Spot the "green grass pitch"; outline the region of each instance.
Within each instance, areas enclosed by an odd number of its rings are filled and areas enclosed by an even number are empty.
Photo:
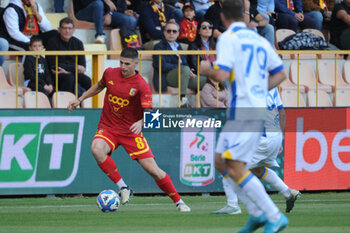
[[[117,213],[101,213],[96,204],[96,197],[68,198],[0,198],[0,232],[9,233],[31,232],[35,233],[42,232],[52,233],[57,232],[134,232],[152,232],[159,233],[170,232],[175,233],[186,232],[195,233],[212,232],[216,233],[237,232],[249,218],[245,209],[242,204],[243,214],[239,215],[214,215],[209,212],[219,209],[225,205],[225,196],[183,196],[183,198],[192,209],[191,213],[179,213],[168,197],[162,196],[145,197],[134,196],[129,204],[120,207]],[[350,233],[350,192],[335,192],[313,194],[302,194],[301,198],[296,203],[295,209],[287,215],[290,221],[289,227],[282,232],[288,233]],[[282,196],[275,194],[271,196],[281,210],[285,210],[285,202]],[[260,228],[257,232],[263,232]]]

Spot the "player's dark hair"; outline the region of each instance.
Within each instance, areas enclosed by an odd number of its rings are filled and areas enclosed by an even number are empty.
[[[59,27],[63,26],[61,25],[64,24],[72,24],[74,29],[74,22],[71,18],[67,17],[66,17],[62,19],[61,19],[59,23]]]
[[[243,18],[242,17],[244,10],[244,5],[243,0],[224,0],[222,4],[222,12],[224,15],[226,19],[231,20],[239,21]]]
[[[29,44],[31,47],[33,43],[36,42],[41,42],[42,44],[42,39],[38,36],[32,36],[30,40]]]
[[[121,57],[133,59],[133,60],[138,59],[138,52],[135,48],[129,47],[127,47],[123,49],[120,55]]]

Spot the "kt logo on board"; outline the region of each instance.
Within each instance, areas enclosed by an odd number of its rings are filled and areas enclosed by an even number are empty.
[[[74,179],[77,174],[83,133],[84,117],[0,117],[0,188],[11,187],[63,187],[69,185]]]

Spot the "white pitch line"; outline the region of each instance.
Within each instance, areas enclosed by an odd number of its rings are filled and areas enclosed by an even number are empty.
[[[97,206],[97,204],[91,204],[89,205],[52,205],[34,206],[0,206],[0,209],[19,208],[28,209],[32,209],[49,208],[75,208],[86,207]],[[127,204],[127,206],[138,206],[142,205],[153,206],[171,205],[171,203],[151,203],[147,204]]]
[[[29,209],[52,208],[74,208],[87,207],[96,206],[95,204],[91,204],[89,205],[52,205],[32,206],[0,206],[0,209],[4,209],[17,208]],[[350,199],[326,200],[300,200],[300,199],[296,202],[300,203],[315,202],[313,203],[326,202],[341,202],[348,201],[350,202]],[[172,203],[147,203],[133,204],[129,203],[128,206],[138,206],[142,205],[151,206],[165,206],[172,205]],[[208,202],[208,204],[221,204],[225,202],[223,202]],[[283,203],[286,201],[275,201],[275,203]],[[345,203],[345,205],[348,205],[349,203]]]

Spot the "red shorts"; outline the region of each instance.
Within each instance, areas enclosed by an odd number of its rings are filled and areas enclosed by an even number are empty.
[[[119,134],[115,132],[101,128],[100,128],[95,135],[93,139],[93,140],[98,139],[96,138],[102,139],[108,144],[111,149],[111,151],[109,155],[116,149],[117,149],[119,145],[123,146],[123,147],[133,160],[138,159],[150,158],[154,158],[154,156],[147,142],[142,133],[138,135],[131,135],[131,136]]]

